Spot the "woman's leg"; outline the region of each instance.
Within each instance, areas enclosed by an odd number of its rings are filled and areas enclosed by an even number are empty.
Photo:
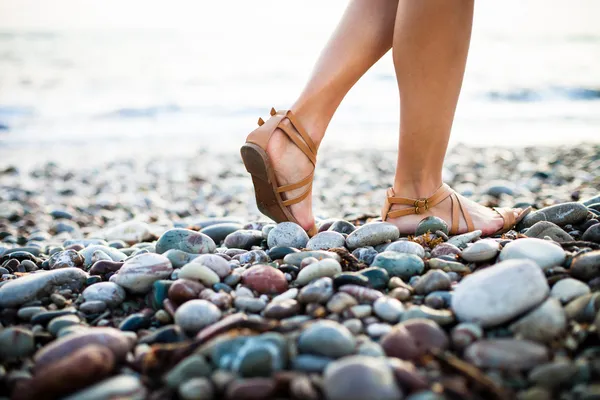
[[[391,48],[398,0],[353,0],[346,10],[338,26],[323,51],[306,86],[297,100],[291,108],[316,144],[318,146],[335,111],[349,90],[365,72]],[[276,131],[269,142],[267,151],[274,165],[279,185],[295,183],[310,173],[312,165],[299,149],[281,132]],[[291,211],[303,228],[308,229],[313,225],[311,195],[301,202],[290,207]],[[303,192],[304,188],[286,193],[289,199]]]
[[[470,39],[473,14],[473,0],[399,0],[393,43],[393,57],[400,94],[400,125],[399,148],[394,186],[395,196],[410,198],[426,198],[433,194],[442,183],[442,168],[463,78]],[[490,234],[502,227],[503,219],[494,211],[465,199],[464,203],[472,217],[475,228]],[[446,200],[424,214],[405,216],[390,221],[398,226],[402,233],[413,233],[417,223],[426,216],[435,215],[451,223],[451,199]],[[467,229],[463,219],[459,228],[462,233]],[[391,210],[407,208],[403,205],[394,205]]]

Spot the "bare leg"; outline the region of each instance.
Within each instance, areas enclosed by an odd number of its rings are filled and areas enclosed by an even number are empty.
[[[366,71],[391,48],[398,0],[353,0],[346,10],[336,30],[323,50],[310,79],[300,96],[291,108],[318,146],[335,111],[349,90]],[[268,144],[267,151],[274,165],[279,185],[295,183],[305,177],[311,171],[312,165],[295,145],[281,131],[276,131]],[[309,229],[313,224],[311,195],[301,202],[290,207],[291,211],[303,228]],[[286,193],[290,198],[302,193],[303,189]]]
[[[427,198],[442,184],[442,168],[463,78],[470,39],[473,14],[473,0],[399,0],[393,43],[393,55],[400,95],[400,126],[399,149],[394,186],[395,196],[411,198]],[[492,210],[465,199],[468,210],[472,216],[475,229],[480,229],[487,235],[502,227],[502,218]],[[427,215],[435,215],[451,223],[451,203],[448,199],[424,214],[406,216],[389,221],[399,226],[401,233],[413,233],[417,223]],[[462,233],[468,229],[462,220],[459,229]],[[393,210],[408,207],[403,205],[394,205]]]

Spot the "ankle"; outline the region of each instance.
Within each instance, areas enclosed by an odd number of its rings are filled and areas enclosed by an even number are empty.
[[[318,148],[323,139],[328,125],[332,117],[333,116],[323,111],[325,108],[320,108],[313,105],[296,102],[291,108],[291,109],[300,121],[300,122],[317,147]]]
[[[396,177],[393,187],[396,196],[415,199],[428,198],[442,185],[442,181],[441,177],[427,177],[416,179],[405,179]]]

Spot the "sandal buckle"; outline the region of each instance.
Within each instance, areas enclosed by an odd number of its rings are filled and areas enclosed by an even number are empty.
[[[428,199],[426,198],[422,198],[424,199],[418,199],[414,201],[415,213],[416,214],[420,214],[424,209],[425,211],[429,209],[428,203]]]

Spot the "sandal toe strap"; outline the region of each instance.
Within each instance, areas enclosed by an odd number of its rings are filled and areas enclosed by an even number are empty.
[[[511,229],[511,228],[515,226],[516,222],[516,221],[513,210],[509,208],[504,208],[494,207],[493,209],[503,218],[504,224],[502,230],[502,231]]]

